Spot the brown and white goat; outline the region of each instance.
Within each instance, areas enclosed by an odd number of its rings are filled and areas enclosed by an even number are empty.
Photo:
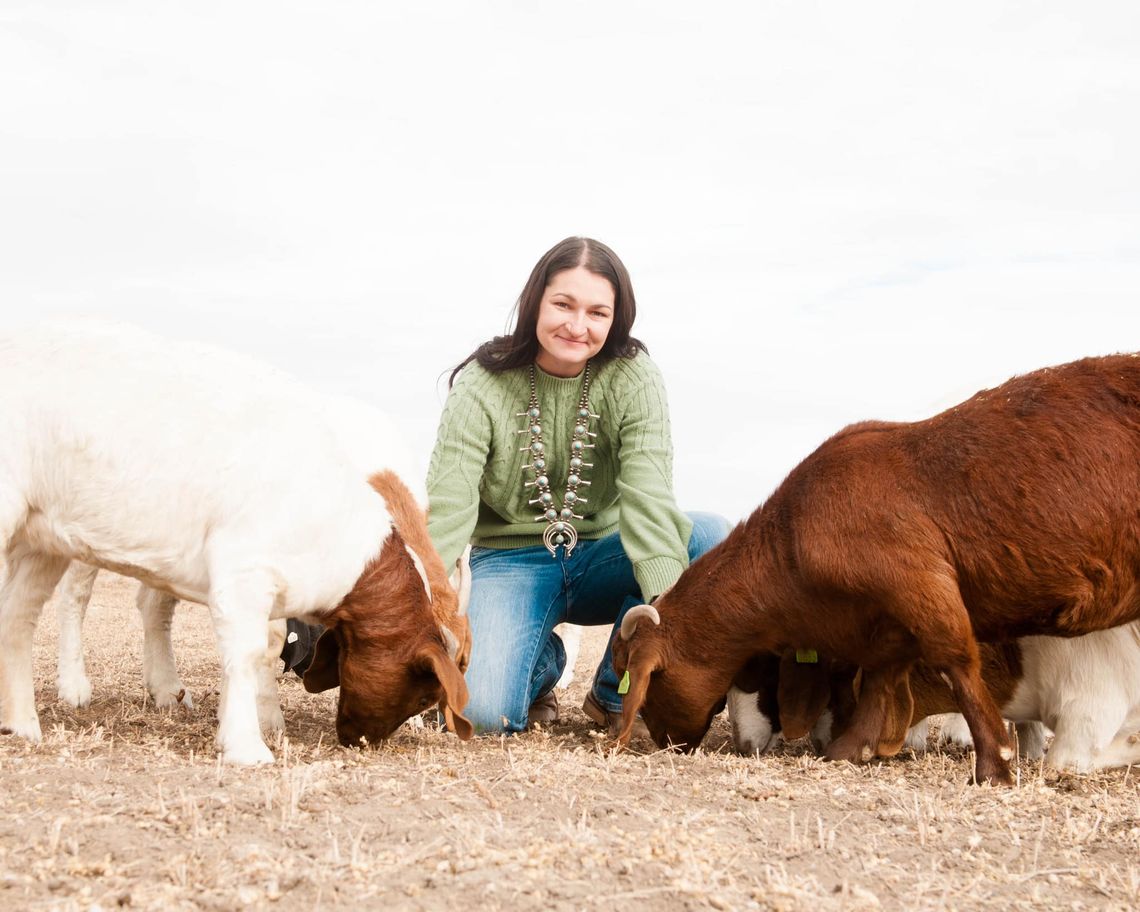
[[[883,742],[896,706],[910,718],[909,670],[920,659],[948,678],[975,742],[977,780],[1009,784],[1012,749],[998,708],[981,680],[978,641],[1000,641],[1036,633],[1075,636],[1140,619],[1140,356],[1119,355],[1087,359],[1019,376],[922,422],[902,423],[867,422],[843,429],[800,463],[764,504],[722,542],[691,565],[655,605],[630,610],[614,652],[615,669],[631,676],[622,742],[639,709],[656,743],[691,749],[699,744],[738,672],[752,654],[815,649],[863,670],[862,688],[848,726],[826,749],[829,758],[862,761],[902,746]]]
[[[1019,747],[1026,739],[1022,725],[1040,720],[1053,731],[1055,736],[1044,758],[1047,767],[1083,771],[1140,763],[1140,623],[1133,623],[1075,638],[1032,636],[996,646],[982,646],[983,676],[1004,717],[1018,723]],[[920,723],[928,716],[959,711],[952,693],[940,676],[921,664],[914,669],[909,680],[913,699],[912,725]]]
[[[324,661],[311,670],[311,690],[340,685],[337,730],[342,743],[382,740],[408,717],[438,702],[456,734],[469,738],[472,729],[459,714],[468,697],[460,666],[468,634],[439,620],[458,615],[457,598],[427,534],[424,514],[395,475],[397,442],[385,417],[374,409],[318,394],[271,367],[216,349],[165,340],[129,327],[74,320],[0,334],[0,538],[0,551],[7,573],[0,587],[0,731],[37,741],[42,737],[35,698],[31,641],[43,605],[73,559],[123,573],[179,598],[207,604],[220,652],[222,681],[217,741],[226,761],[239,764],[271,763],[273,755],[259,734],[257,667],[267,650],[269,622],[294,617],[331,628]]]

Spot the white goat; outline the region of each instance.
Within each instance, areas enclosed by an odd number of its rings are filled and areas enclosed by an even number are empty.
[[[368,475],[390,465],[384,419],[374,412],[365,426],[359,407],[347,411],[276,370],[223,351],[165,341],[132,328],[73,322],[40,327],[0,337],[0,539],[8,570],[0,595],[0,624],[5,660],[0,667],[0,730],[37,741],[41,736],[33,689],[31,642],[40,610],[72,559],[116,570],[173,596],[208,604],[221,655],[222,675],[218,738],[225,760],[243,765],[273,761],[260,736],[257,711],[258,665],[271,650],[266,633],[270,618],[304,617],[356,636],[339,635],[342,683],[337,732],[378,741],[425,704],[439,701],[453,730],[469,737],[470,725],[459,714],[467,694],[454,659],[458,637],[437,619],[456,615],[455,598],[436,553],[416,554],[406,540],[424,541],[426,530],[394,529],[386,498]],[[404,566],[423,586],[401,588],[400,617],[423,617],[413,644],[364,634],[362,618],[388,609],[376,602],[376,576]],[[323,667],[314,688],[334,687],[340,678],[336,665]],[[432,670],[431,680],[409,674],[411,668]]]
[[[1075,638],[1032,636],[1017,639],[1020,656],[1020,676],[1015,662],[1003,663],[1001,676],[991,671],[986,680],[991,690],[1009,695],[1001,704],[1002,716],[1018,724],[1019,747],[1026,756],[1041,756],[1045,734],[1038,721],[1053,730],[1055,737],[1045,756],[1046,766],[1082,772],[1140,763],[1140,622],[1135,622]],[[969,746],[972,742],[960,716],[954,714],[944,720],[941,737]],[[915,682],[913,687],[916,719],[939,698],[925,694],[932,682]],[[908,744],[925,743],[925,717],[908,732]]]

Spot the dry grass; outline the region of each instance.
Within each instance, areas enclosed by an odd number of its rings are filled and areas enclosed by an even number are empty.
[[[204,608],[182,606],[175,627],[177,656],[197,709],[163,714],[144,704],[140,673],[141,635],[129,582],[102,574],[89,612],[87,650],[96,697],[90,708],[73,712],[54,700],[54,617],[46,610],[37,643],[37,676],[45,738],[39,747],[1,738],[0,904],[9,909],[184,909],[386,907],[417,909],[620,908],[810,909],[1135,908],[1140,905],[1140,770],[1058,778],[1022,763],[1017,789],[968,787],[969,754],[944,752],[861,767],[825,764],[797,746],[758,760],[733,757],[726,723],[720,721],[696,755],[612,753],[577,708],[603,632],[587,633],[577,683],[563,699],[563,723],[519,737],[461,742],[437,731],[404,729],[390,742],[367,754],[335,747],[332,696],[308,696],[294,678],[281,686],[288,733],[273,767],[242,771],[219,765],[213,747],[217,658]]]

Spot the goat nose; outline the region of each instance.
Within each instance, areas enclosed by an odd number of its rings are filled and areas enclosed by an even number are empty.
[[[338,739],[342,746],[350,747],[357,746],[362,746],[361,740],[364,733],[362,728],[352,722],[345,720],[339,720],[336,727]]]

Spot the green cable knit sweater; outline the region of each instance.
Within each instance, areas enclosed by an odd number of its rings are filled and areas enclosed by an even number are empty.
[[[589,502],[579,506],[584,519],[573,521],[581,539],[598,539],[618,530],[645,600],[653,598],[673,584],[687,565],[687,547],[692,524],[676,506],[672,490],[672,452],[666,396],[660,372],[646,354],[591,364],[590,407],[600,417],[590,422],[596,448],[586,450],[583,478],[592,483],[578,490]],[[530,435],[516,433],[525,427],[530,384],[526,367],[493,374],[472,361],[459,375],[445,405],[428,472],[429,532],[446,566],[452,566],[467,543],[492,548],[511,548],[541,545],[546,521],[536,521],[540,509],[528,503],[535,489],[522,487],[534,474],[524,471]],[[536,385],[551,489],[560,508],[565,490],[573,418],[581,391],[581,377],[559,379],[536,368]]]

